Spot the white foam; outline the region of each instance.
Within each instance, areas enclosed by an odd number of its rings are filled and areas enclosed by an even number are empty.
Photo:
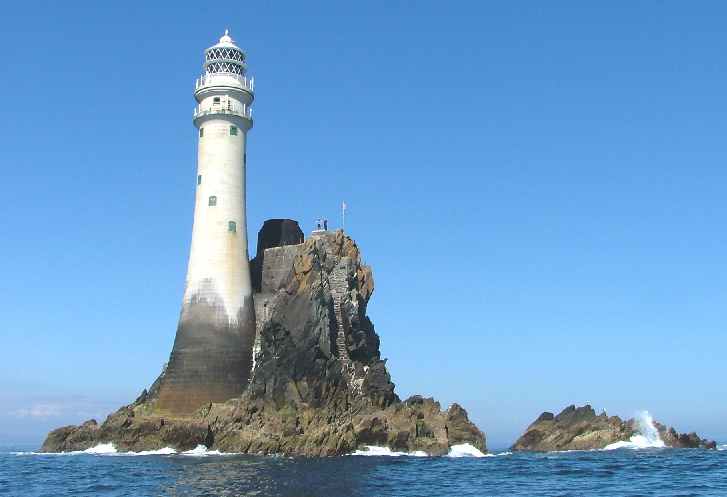
[[[182,452],[181,455],[199,457],[204,457],[214,455],[234,455],[228,452],[228,454],[224,454],[217,450],[210,451],[205,445],[200,444],[193,449],[186,451]]]
[[[111,442],[105,444],[100,444],[82,451],[54,452],[15,452],[11,454],[16,455],[64,456],[79,455],[114,456],[141,456],[164,455],[172,455],[178,452],[170,447],[165,447],[160,449],[135,452],[119,452]]]
[[[61,456],[84,455],[109,456],[115,456],[119,457],[128,456],[155,456],[180,455],[197,457],[237,455],[240,453],[224,453],[217,450],[209,450],[203,445],[199,445],[193,449],[182,452],[177,452],[174,448],[166,447],[160,449],[134,452],[130,451],[126,452],[119,452],[112,443],[107,443],[98,445],[82,451],[54,452],[12,452],[11,454],[19,456],[33,455],[44,456]]]
[[[455,458],[466,457],[474,457],[478,458],[483,457],[492,457],[492,454],[485,454],[478,449],[469,443],[460,444],[451,446],[448,454],[446,456]]]
[[[722,444],[717,446],[717,450],[722,451],[727,450],[727,444]]]
[[[661,439],[652,417],[647,411],[643,411],[637,414],[636,421],[638,433],[632,436],[629,441],[620,441],[608,445],[602,450],[629,449],[664,448],[665,444]]]
[[[354,456],[378,456],[399,457],[403,456],[422,457],[428,457],[427,453],[423,451],[415,451],[410,453],[393,451],[389,447],[371,446],[365,446],[365,450],[357,450],[350,454]]]
[[[78,451],[58,452],[50,452],[46,453],[40,452],[30,452],[14,453],[17,455],[59,455],[63,456],[74,455],[115,455],[119,454],[113,443],[103,443],[87,449]]]
[[[115,454],[118,452],[113,443],[106,443],[104,444],[99,444],[93,447],[87,449],[83,451],[79,453],[100,455]]]
[[[165,448],[154,450],[135,452],[128,452],[119,454],[128,455],[144,456],[155,455],[170,455],[178,453],[176,450],[170,447],[165,447]]]

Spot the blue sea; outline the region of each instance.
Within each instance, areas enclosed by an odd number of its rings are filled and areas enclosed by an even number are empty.
[[[18,447],[4,448],[0,454],[0,496],[276,496],[297,497],[330,496],[402,497],[427,496],[575,496],[727,496],[727,450],[657,449],[565,452],[561,453],[503,453],[489,457],[350,456],[315,459],[264,456],[220,455],[201,450],[187,454],[147,455],[104,454],[38,455]]]

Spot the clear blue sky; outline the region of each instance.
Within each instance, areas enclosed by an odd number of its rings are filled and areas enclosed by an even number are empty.
[[[645,407],[660,420],[719,439],[726,440],[727,212],[727,122],[726,7],[723,2],[537,2],[333,2],[166,2],[12,2],[3,6],[0,142],[4,190],[0,258],[0,441],[40,441],[46,428],[103,414],[134,397],[156,377],[172,346],[182,293],[191,232],[196,152],[192,91],[204,48],[214,44],[226,26],[248,54],[250,73],[256,77],[255,126],[248,139],[248,208],[252,247],[263,219],[291,216],[309,231],[316,217],[326,216],[337,226],[340,201],[349,203],[347,225],[374,270],[376,289],[369,309],[400,396],[420,393],[462,403],[496,447],[507,445],[542,411],[585,402],[626,417]]]

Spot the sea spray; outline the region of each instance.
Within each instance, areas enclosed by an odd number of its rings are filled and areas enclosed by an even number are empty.
[[[464,457],[476,457],[476,458],[493,456],[490,454],[485,454],[478,449],[472,445],[468,443],[452,445],[447,455],[449,457],[457,458]]]
[[[103,443],[82,451],[82,453],[100,455],[115,454],[118,452],[113,443]]]
[[[655,448],[663,448],[665,445],[654,422],[653,418],[648,411],[641,411],[635,416],[636,429],[637,433],[631,437],[629,441],[621,441],[610,444],[603,449],[605,450],[611,450],[623,448],[632,449]]]
[[[218,455],[237,455],[234,453],[223,453],[217,450],[209,450],[205,445],[199,444],[193,449],[187,451],[181,452],[181,455],[188,456],[200,457],[204,457]]]
[[[124,453],[119,453],[113,443],[102,443],[84,450],[60,452],[15,452],[14,455],[28,455],[51,456],[89,455],[121,455]]]
[[[371,446],[364,446],[364,448],[357,450],[350,454],[354,456],[374,456],[399,457],[403,456],[416,457],[426,457],[430,456],[425,451],[404,452],[392,451],[389,447]],[[476,458],[487,457],[494,457],[494,454],[485,454],[469,443],[464,443],[451,446],[449,451],[446,456],[452,458],[472,457]],[[512,454],[509,452],[496,455],[507,455]]]
[[[410,453],[393,451],[388,447],[374,446],[367,445],[363,450],[361,449],[357,450],[350,454],[354,456],[376,456],[399,457],[403,456],[422,457],[428,457],[427,453],[423,451],[415,451]]]

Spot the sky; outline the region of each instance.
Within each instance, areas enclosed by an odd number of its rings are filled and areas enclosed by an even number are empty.
[[[182,296],[191,232],[195,183],[196,132],[192,122],[194,80],[201,71],[203,50],[217,41],[226,27],[248,56],[249,73],[255,77],[255,124],[248,137],[248,221],[252,254],[263,220],[280,217],[297,219],[307,234],[322,215],[338,228],[342,200],[348,204],[346,228],[373,269],[376,288],[368,310],[382,341],[381,350],[401,398],[418,393],[463,405],[494,447],[509,446],[540,413],[584,403],[627,418],[645,408],[664,423],[726,441],[727,259],[726,144],[727,123],[726,4],[714,1],[518,2],[41,2],[11,2],[3,6],[0,141],[4,199],[0,231],[0,442],[39,444],[49,428],[103,416],[133,399],[157,377],[171,350]]]

